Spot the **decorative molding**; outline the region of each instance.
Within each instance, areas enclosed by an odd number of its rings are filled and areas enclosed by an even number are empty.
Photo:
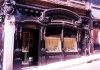
[[[100,9],[100,5],[96,5],[92,4],[91,6],[92,8],[96,8]]]
[[[49,2],[55,4],[57,4],[67,6],[76,8],[85,9],[85,4],[87,3],[83,2],[84,3],[80,2],[71,0],[67,1],[57,0],[42,0],[40,1]]]
[[[80,1],[74,0],[70,0],[71,2],[76,3],[81,5],[85,5],[85,1]]]

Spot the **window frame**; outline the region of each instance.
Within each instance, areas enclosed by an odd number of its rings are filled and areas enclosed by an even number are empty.
[[[100,8],[100,1],[98,0],[99,2],[99,4],[96,4],[92,3],[92,7],[96,8]]]
[[[82,4],[82,5],[86,3],[85,1],[81,1],[75,0],[70,0],[70,1],[75,3]]]

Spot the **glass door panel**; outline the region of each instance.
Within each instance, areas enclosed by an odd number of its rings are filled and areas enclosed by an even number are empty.
[[[29,41],[30,33],[29,32],[25,32],[24,30],[23,35],[22,47],[23,59],[23,64],[28,63],[28,58],[29,46]]]
[[[23,64],[22,62],[23,66],[25,64],[29,64],[29,61],[30,53],[33,54],[28,50],[31,50],[29,49],[33,47],[34,40],[33,42],[34,37],[33,39],[34,34],[35,33],[33,33],[29,30],[30,31],[26,30],[28,31],[23,31],[23,36],[22,47],[23,59]],[[32,50],[33,50],[33,49],[32,48]]]

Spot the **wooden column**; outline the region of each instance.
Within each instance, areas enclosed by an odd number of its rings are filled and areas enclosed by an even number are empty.
[[[44,27],[43,32],[43,44],[42,48],[45,48],[45,37],[46,31],[46,27]]]
[[[41,27],[39,33],[40,31],[39,36],[39,41],[38,54],[38,65],[41,65],[41,62],[42,52],[41,48],[43,47],[43,27]]]
[[[91,18],[90,20],[90,24],[89,22],[90,29],[89,27],[90,31],[89,29],[90,33],[90,53],[93,53],[94,49],[93,42],[93,22]]]
[[[79,30],[77,30],[77,48],[79,48]]]
[[[84,48],[85,52],[84,52],[86,57],[87,53],[87,45],[86,41],[87,35],[86,37],[86,32],[85,30],[85,34],[84,41],[85,39],[84,43],[85,41],[84,46]]]
[[[80,55],[81,50],[79,42],[80,40],[80,30],[77,30],[77,45],[78,55]]]
[[[62,26],[61,35],[61,47],[62,53],[61,60],[64,60],[64,26]]]
[[[89,37],[88,34],[89,34],[87,29],[86,34],[86,55],[89,55],[90,54],[89,49],[89,39],[88,41]]]
[[[45,45],[45,41],[46,31],[46,27],[44,27],[43,32],[43,47],[42,45],[44,56],[45,54],[45,62],[47,65],[47,61],[48,57],[46,51]]]

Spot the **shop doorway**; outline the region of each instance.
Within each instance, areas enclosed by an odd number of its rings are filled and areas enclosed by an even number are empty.
[[[23,29],[22,36],[22,55],[23,53],[22,60],[22,65],[28,64],[29,65],[37,65],[38,61],[38,53],[39,39],[39,29]]]
[[[16,38],[15,42],[14,53],[14,70],[17,70],[15,69],[19,70],[17,68],[19,68],[31,66],[36,65],[34,66],[38,65],[38,54],[39,40],[39,28],[32,28],[28,27],[28,28],[23,26],[22,28],[22,32],[18,31],[17,32],[17,40],[16,37],[15,35],[15,40]],[[21,37],[20,39],[20,35],[21,33]],[[32,26],[31,24],[30,26]]]

